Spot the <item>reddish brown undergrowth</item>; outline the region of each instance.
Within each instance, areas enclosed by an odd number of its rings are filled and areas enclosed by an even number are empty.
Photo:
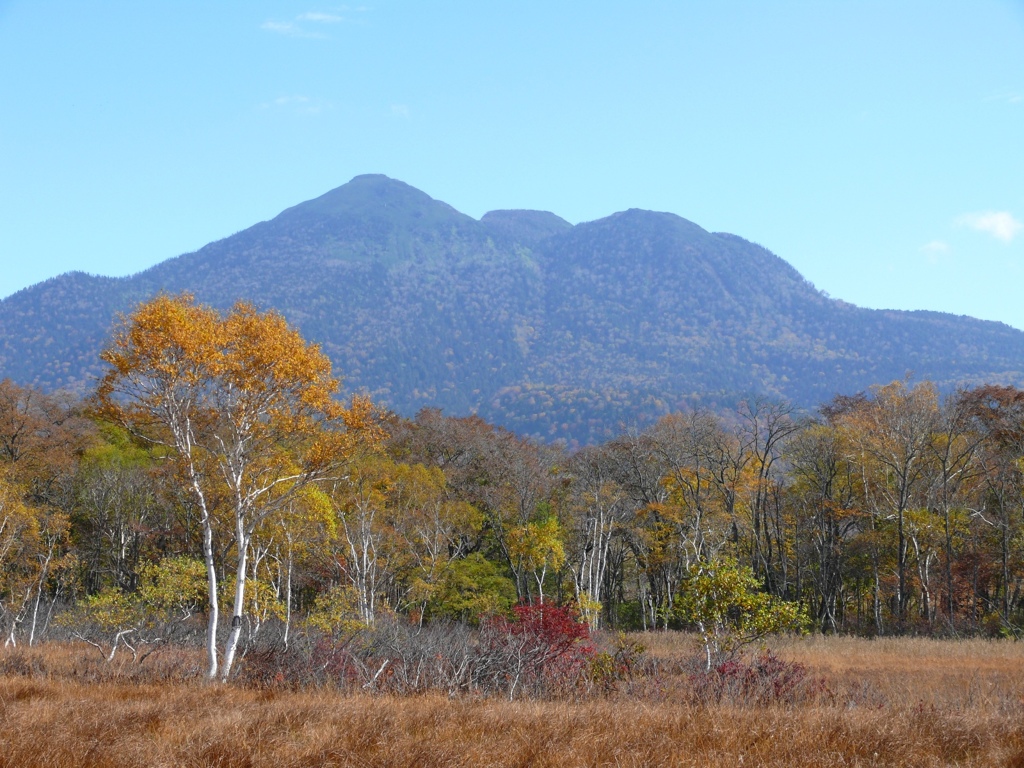
[[[691,641],[677,635],[642,636],[661,669],[662,681],[639,698],[622,692],[580,701],[513,701],[477,697],[341,695],[333,689],[279,690],[197,682],[189,654],[165,650],[141,666],[108,664],[74,646],[0,652],[0,766],[585,766],[825,766],[1024,766],[1024,648],[1020,644],[913,640],[866,641],[841,638],[788,640],[776,647],[777,658],[799,663],[826,681],[830,694],[796,702],[763,705],[735,698],[705,705],[683,695],[689,683],[683,672]]]

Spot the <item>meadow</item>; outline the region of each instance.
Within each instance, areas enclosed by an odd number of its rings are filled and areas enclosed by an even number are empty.
[[[225,766],[787,766],[1024,766],[1024,644],[1003,640],[875,639],[813,636],[775,639],[772,650],[784,668],[801,678],[775,697],[747,688],[721,688],[695,695],[692,675],[693,637],[668,631],[630,636],[647,648],[647,674],[615,690],[552,700],[436,695],[398,696],[340,692],[336,689],[201,683],[195,674],[203,662],[193,651],[165,649],[136,665],[127,654],[107,664],[91,647],[58,643],[0,651],[0,766]]]

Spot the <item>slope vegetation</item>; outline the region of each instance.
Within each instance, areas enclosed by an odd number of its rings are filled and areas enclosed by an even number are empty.
[[[409,186],[383,176],[360,176],[343,186],[229,237],[125,279],[70,273],[28,288],[0,302],[0,376],[47,389],[88,390],[100,370],[98,356],[115,315],[158,291],[191,292],[201,301],[225,308],[240,298],[279,310],[330,355],[350,390],[365,390],[403,415],[433,405],[457,415],[472,412],[523,433],[580,442],[596,441],[686,404],[729,405],[748,395],[780,396],[809,409],[838,392],[851,392],[912,373],[947,387],[984,382],[1024,385],[1024,334],[1001,324],[936,313],[867,310],[825,297],[775,254],[734,235],[709,232],[673,214],[631,210],[575,226],[546,211],[494,211],[477,221]]]

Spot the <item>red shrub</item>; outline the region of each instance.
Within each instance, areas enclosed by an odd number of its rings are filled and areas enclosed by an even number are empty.
[[[564,694],[577,687],[586,680],[596,651],[590,641],[589,627],[572,609],[551,604],[522,604],[514,607],[514,617],[510,620],[504,617],[492,618],[482,625],[478,680],[485,687],[506,692],[511,700],[521,688],[537,695]]]

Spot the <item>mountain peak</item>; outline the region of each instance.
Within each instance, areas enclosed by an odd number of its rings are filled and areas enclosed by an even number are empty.
[[[678,232],[684,232],[692,237],[705,237],[711,235],[708,231],[691,221],[671,212],[664,212],[635,208],[631,208],[589,223],[593,224],[608,223],[624,223],[634,227],[638,226],[642,227],[672,229]]]
[[[523,243],[531,246],[551,236],[569,231],[573,228],[569,222],[550,212],[535,210],[514,210],[497,210],[486,213],[480,221],[491,230],[511,237]]]
[[[407,216],[412,218],[473,220],[445,203],[435,200],[425,193],[405,183],[380,174],[358,175],[347,183],[311,200],[306,201],[284,211],[276,217],[274,221],[287,222],[304,222],[341,217],[368,220],[388,218],[401,220]]]
[[[364,183],[379,184],[385,184],[392,183],[407,186],[405,183],[382,174],[360,174],[355,176],[350,180],[349,184],[360,184]]]

